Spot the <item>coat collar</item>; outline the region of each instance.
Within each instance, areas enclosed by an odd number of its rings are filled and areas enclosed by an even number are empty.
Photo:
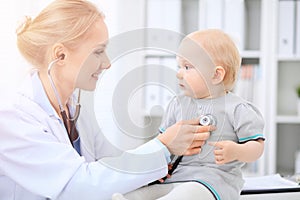
[[[45,91],[41,81],[39,77],[38,70],[34,69],[29,74],[25,79],[24,83],[19,92],[22,96],[24,96],[28,98],[39,105],[39,107],[43,109],[50,117],[53,117],[59,120],[61,120],[57,113],[51,104]],[[75,99],[77,99],[77,95],[74,91],[74,93],[69,100],[68,105],[71,116],[73,116],[75,109],[76,102]]]

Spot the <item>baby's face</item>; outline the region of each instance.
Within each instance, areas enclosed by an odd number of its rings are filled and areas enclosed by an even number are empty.
[[[210,97],[210,93],[206,82],[204,76],[198,69],[198,68],[186,60],[182,58],[178,58],[179,69],[177,73],[177,77],[179,81],[179,86],[181,90],[183,90],[184,94],[193,98],[206,98]]]
[[[211,97],[211,90],[213,87],[211,80],[214,73],[214,69],[215,67],[209,56],[203,48],[193,40],[187,37],[180,43],[177,59],[179,67],[180,67],[177,76],[179,83],[180,88],[183,90],[185,95],[195,98],[207,98]]]

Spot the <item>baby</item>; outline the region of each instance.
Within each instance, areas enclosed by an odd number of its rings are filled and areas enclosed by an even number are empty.
[[[200,154],[192,156],[184,156],[171,176],[165,180],[163,184],[157,184],[141,188],[125,195],[125,199],[157,199],[166,200],[189,199],[216,199],[229,200],[238,199],[244,182],[242,176],[241,168],[247,162],[252,162],[258,159],[264,151],[264,138],[263,133],[264,123],[262,115],[254,105],[231,92],[234,86],[241,62],[241,58],[237,49],[234,43],[229,36],[220,30],[212,29],[201,31],[197,31],[190,34],[182,40],[177,58],[180,67],[177,76],[179,82],[179,86],[184,93],[172,99],[165,113],[159,131],[163,134],[164,130],[173,124],[181,120],[186,120],[201,116],[214,122],[216,130],[212,131],[210,137],[202,147]]]

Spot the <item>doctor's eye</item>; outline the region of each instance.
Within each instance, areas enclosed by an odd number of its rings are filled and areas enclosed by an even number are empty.
[[[99,56],[105,51],[101,49],[102,50],[98,50],[94,51],[94,54],[97,56]]]

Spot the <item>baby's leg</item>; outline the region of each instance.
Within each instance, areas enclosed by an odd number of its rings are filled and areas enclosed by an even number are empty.
[[[185,182],[183,183],[179,183],[173,184],[175,188],[166,195],[158,199],[159,200],[175,200],[190,199],[209,200],[215,200],[215,198],[213,194],[211,193],[209,189],[208,189],[203,185],[197,182]]]
[[[170,192],[174,188],[173,184],[155,184],[157,185],[146,186],[133,191],[128,193],[124,195],[125,198],[129,200],[155,200],[159,198],[160,197],[164,196]]]

